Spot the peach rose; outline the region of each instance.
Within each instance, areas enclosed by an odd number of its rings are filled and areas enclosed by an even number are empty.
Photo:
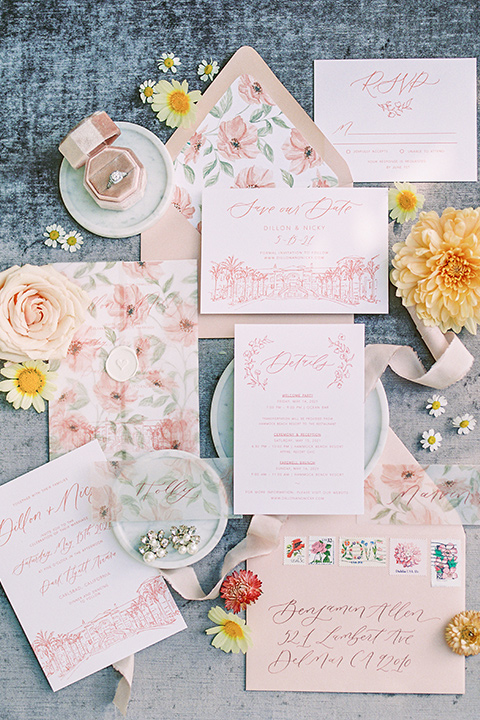
[[[0,359],[18,362],[26,359],[43,360],[60,359],[66,356],[72,337],[85,318],[85,313],[91,301],[88,295],[64,275],[50,266],[39,266],[26,265],[22,267],[14,266],[0,273]]]

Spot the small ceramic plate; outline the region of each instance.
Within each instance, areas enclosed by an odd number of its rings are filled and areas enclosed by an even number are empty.
[[[217,454],[221,457],[233,457],[233,419],[234,415],[233,406],[234,391],[233,364],[233,359],[219,378],[212,400],[210,416],[211,434]],[[386,441],[389,424],[389,414],[387,398],[382,383],[379,381],[365,401],[365,477],[370,473],[382,453]]]
[[[176,463],[188,460],[190,472],[193,466],[199,477],[206,473],[208,477],[208,502],[216,512],[211,518],[205,516],[203,494],[198,498],[199,512],[201,519],[190,519],[180,520],[173,517],[169,520],[158,521],[154,520],[136,521],[127,521],[112,523],[112,530],[117,540],[125,551],[133,558],[139,562],[145,564],[141,555],[138,551],[140,539],[149,530],[163,530],[169,536],[171,526],[184,524],[188,526],[195,525],[197,534],[200,536],[199,549],[194,555],[181,555],[170,547],[167,555],[163,558],[157,558],[147,566],[162,569],[173,569],[187,566],[195,563],[210,553],[220,540],[225,530],[228,518],[228,506],[226,493],[221,480],[212,467],[199,458],[187,452],[166,450],[153,452],[148,454],[148,466],[150,474],[148,483],[154,480],[155,466],[162,472],[162,461],[166,459],[173,459]],[[195,503],[185,502],[190,518],[195,517]],[[216,485],[217,492],[213,491]]]
[[[129,237],[140,233],[153,225],[165,211],[170,203],[174,185],[173,178],[173,163],[170,155],[161,141],[150,131],[138,125],[127,122],[117,122],[118,127],[123,131],[113,145],[132,149],[146,168],[147,182],[143,198],[132,207],[122,211],[104,209],[98,206],[83,186],[84,168],[74,169],[65,158],[61,164],[59,176],[59,188],[62,199],[70,215],[83,227],[90,232],[104,237],[115,238]]]

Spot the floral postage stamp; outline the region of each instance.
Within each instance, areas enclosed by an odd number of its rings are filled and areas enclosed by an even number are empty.
[[[460,585],[460,574],[459,569],[460,563],[459,546],[458,542],[449,540],[431,540],[431,581],[433,587],[452,587]]]
[[[333,565],[335,560],[334,552],[335,550],[335,545],[334,538],[328,537],[310,536],[308,546],[309,551],[308,558],[308,565]]]
[[[386,543],[385,538],[376,538],[352,537],[350,538],[340,538],[339,542],[340,552],[340,566],[352,565],[375,566],[386,565]]]
[[[300,564],[304,565],[306,562],[306,557],[307,537],[294,537],[286,536],[284,539],[284,556],[283,565],[293,565]]]
[[[426,539],[396,538],[390,538],[390,558],[389,562],[390,568],[390,575],[427,575],[427,560],[428,556],[427,543]]]

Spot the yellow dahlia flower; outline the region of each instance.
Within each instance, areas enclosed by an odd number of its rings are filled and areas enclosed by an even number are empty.
[[[406,307],[414,306],[417,314],[427,326],[439,326],[443,333],[450,329],[458,333],[464,326],[471,334],[476,334],[476,327],[480,320],[480,208],[459,210],[447,208],[440,217],[433,211],[420,213],[419,219],[404,242],[397,243],[392,247],[395,254],[390,279],[397,289],[396,293]]]
[[[445,635],[446,641],[450,648],[458,654],[468,656],[480,653],[480,613],[473,611],[465,611],[454,616],[445,629]]]

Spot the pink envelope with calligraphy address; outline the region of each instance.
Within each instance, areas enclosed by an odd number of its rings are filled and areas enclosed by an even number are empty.
[[[400,526],[357,525],[354,518],[346,516],[291,516],[281,529],[289,544],[282,543],[269,555],[248,561],[248,568],[261,578],[263,594],[246,612],[254,641],[246,656],[246,690],[286,691],[459,694],[464,692],[465,659],[451,651],[444,640],[445,626],[453,616],[465,608],[465,535],[462,527]],[[334,545],[334,563],[309,562],[306,551],[301,562],[285,562],[284,555],[313,542],[313,550],[324,549],[319,537]]]
[[[156,225],[142,233],[142,260],[156,260],[178,258],[200,258],[200,244],[202,191],[206,188],[342,187],[351,185],[352,179],[346,163],[257,53],[251,47],[244,47],[237,51],[198,102],[196,120],[192,128],[176,130],[166,145],[174,161],[176,185],[172,205]],[[233,337],[234,319],[225,315],[203,316],[199,316],[199,333],[201,337]],[[307,315],[300,320],[307,323],[320,322],[318,317]],[[297,322],[298,318],[284,315],[281,322]],[[248,322],[265,322],[269,316],[262,315]],[[242,316],[237,316],[235,322],[242,322]]]
[[[71,342],[65,360],[54,366],[58,373],[56,393],[49,404],[50,457],[56,457],[97,438],[108,459],[128,460],[151,450],[177,449],[199,454],[198,399],[197,288],[196,262],[191,259],[153,263],[133,262],[63,263],[55,266],[90,294],[92,300],[86,320]]]
[[[0,577],[4,589],[52,689],[59,690],[127,656],[183,630],[186,626],[162,577],[151,568],[132,561],[119,546],[108,523],[94,525],[90,521],[90,490],[87,479],[98,463],[105,464],[105,458],[96,440],[0,487]],[[26,670],[23,677],[26,687],[30,681]]]

